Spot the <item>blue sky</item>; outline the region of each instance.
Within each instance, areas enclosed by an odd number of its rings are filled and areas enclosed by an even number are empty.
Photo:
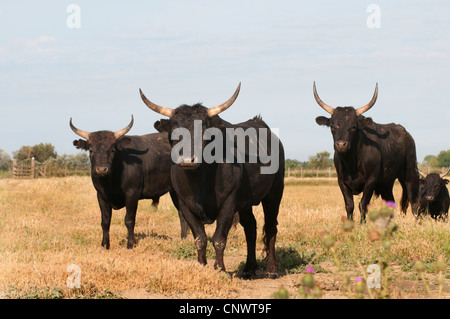
[[[68,123],[71,116],[77,127],[90,131],[107,129],[116,130],[126,126],[132,113],[136,122],[129,134],[139,135],[154,132],[153,123],[162,117],[147,108],[140,99],[139,88],[155,103],[171,107],[199,102],[211,107],[231,97],[238,83],[242,82],[241,92],[235,104],[220,116],[229,122],[242,122],[258,114],[272,127],[278,128],[288,157],[306,161],[310,155],[326,150],[332,153],[332,138],[329,129],[315,124],[315,117],[326,114],[314,101],[311,84],[316,81],[318,93],[325,102],[333,106],[348,105],[359,107],[369,102],[378,81],[379,93],[377,104],[365,114],[378,123],[400,123],[409,131],[415,140],[419,162],[426,155],[449,149],[450,97],[450,1],[399,1],[225,1],[9,1],[1,0],[0,5],[0,147],[10,154],[24,145],[52,142],[58,154],[78,152],[71,143],[77,137],[70,129]],[[80,7],[81,28],[71,30],[66,23],[68,16],[67,7],[73,3]],[[365,10],[372,2],[380,7],[380,28],[368,28],[366,21],[371,14]]]

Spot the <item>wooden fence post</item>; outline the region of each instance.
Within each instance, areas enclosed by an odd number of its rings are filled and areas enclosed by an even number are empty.
[[[17,173],[17,159],[14,159],[13,162],[13,178],[16,178],[17,176],[16,177]]]
[[[30,178],[34,178],[35,176],[35,158],[33,157],[32,156],[31,163]]]

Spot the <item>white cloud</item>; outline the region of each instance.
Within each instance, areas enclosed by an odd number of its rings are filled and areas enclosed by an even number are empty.
[[[55,50],[53,44],[57,42],[57,39],[54,37],[46,35],[42,35],[37,38],[33,39],[22,39],[20,38],[11,40],[12,45],[16,48],[21,49],[29,54],[39,53],[37,54],[51,52]]]

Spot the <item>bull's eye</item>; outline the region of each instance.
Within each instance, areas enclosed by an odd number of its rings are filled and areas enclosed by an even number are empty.
[[[331,124],[330,127],[333,131],[334,130],[340,129],[340,126],[336,124]]]

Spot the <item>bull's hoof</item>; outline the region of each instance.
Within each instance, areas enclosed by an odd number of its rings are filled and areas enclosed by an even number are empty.
[[[257,278],[256,277],[256,273],[253,271],[245,271],[240,275],[241,279],[245,280],[249,280]]]
[[[277,279],[279,277],[278,273],[274,272],[267,272],[265,277],[269,279]]]

